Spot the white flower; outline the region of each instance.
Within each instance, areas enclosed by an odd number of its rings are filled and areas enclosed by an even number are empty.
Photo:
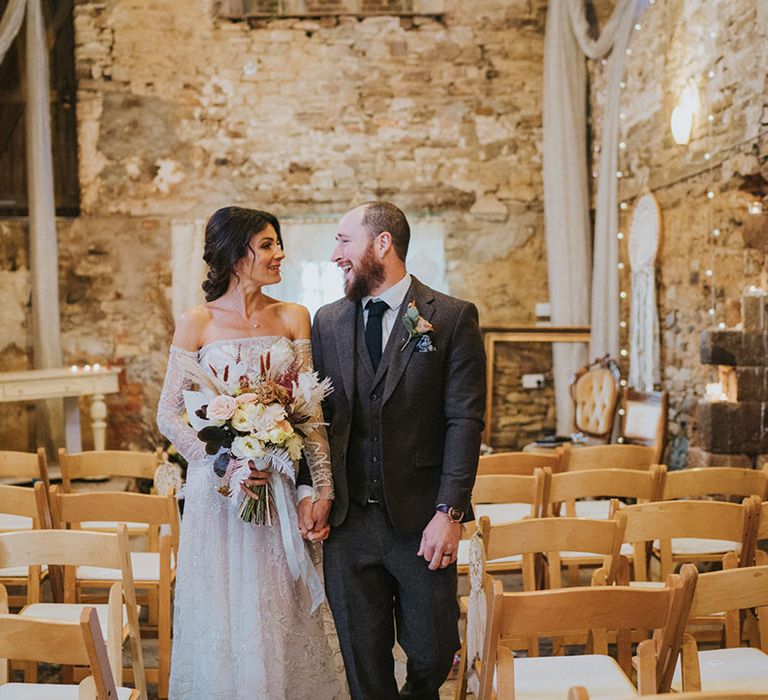
[[[265,450],[259,441],[252,436],[243,436],[235,438],[231,447],[232,454],[238,458],[259,458],[264,456]]]
[[[235,429],[241,432],[250,432],[252,429],[254,420],[256,419],[256,414],[259,406],[254,404],[242,404],[244,405],[239,405],[231,419],[232,425]]]

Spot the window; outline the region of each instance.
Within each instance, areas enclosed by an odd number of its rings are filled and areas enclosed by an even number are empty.
[[[73,0],[42,0],[49,48],[52,149],[56,212],[60,216],[75,216],[79,214],[79,189],[77,155],[76,92],[74,39]],[[27,189],[26,140],[24,75],[25,67],[24,47],[25,31],[23,26],[0,66],[0,216],[28,216]],[[0,0],[0,18],[5,10],[8,0]]]
[[[281,283],[267,289],[267,293],[283,300],[294,301],[307,307],[313,317],[320,307],[343,296],[343,277],[341,271],[329,260],[335,244],[336,219],[314,221],[283,219],[280,224],[286,247],[286,258],[283,264],[283,278]],[[445,271],[444,232],[441,220],[426,217],[411,219],[411,239],[408,256],[408,270],[427,285],[443,292],[448,292]]]

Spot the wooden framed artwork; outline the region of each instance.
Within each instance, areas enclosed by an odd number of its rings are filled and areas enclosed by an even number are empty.
[[[498,434],[498,411],[503,408],[506,396],[521,396],[523,391],[518,381],[522,375],[532,371],[551,376],[551,343],[590,343],[590,328],[586,326],[513,326],[509,327],[487,327],[482,329],[487,359],[486,376],[486,416],[483,441],[486,445],[507,449],[521,449],[522,444],[516,444],[513,437],[494,441],[494,433]],[[540,396],[538,410],[547,410],[554,416],[554,390],[550,383],[543,393],[536,394],[529,392],[525,396]],[[500,355],[508,355],[510,349],[519,351],[517,358],[504,357],[506,380],[501,376],[497,382],[498,359]],[[525,442],[536,438],[522,426],[518,432],[526,435]],[[537,406],[530,406],[531,411],[536,412]],[[509,344],[518,344],[509,349]],[[519,410],[517,405],[513,410]]]

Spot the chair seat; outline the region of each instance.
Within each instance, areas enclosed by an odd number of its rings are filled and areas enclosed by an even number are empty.
[[[470,540],[460,540],[457,555],[457,565],[467,567],[469,566],[469,550]],[[487,561],[487,564],[511,563],[520,562],[522,561],[522,555],[515,555]]]
[[[79,700],[79,689],[77,685],[42,684],[11,683],[0,686],[0,700]],[[118,688],[118,700],[130,700],[134,689],[128,688]]]
[[[636,690],[614,659],[604,655],[582,655],[574,656],[525,658],[514,658],[515,700],[563,700],[572,686],[584,686],[588,691],[590,700],[618,700],[637,696]]]
[[[79,622],[83,608],[91,607],[96,610],[103,638],[108,640],[108,604],[102,604],[91,605],[75,604],[39,603],[34,603],[23,608],[19,614],[23,616],[38,619],[57,620],[71,622]],[[124,628],[127,623],[127,613],[125,605],[122,605],[122,624]]]
[[[601,499],[603,500],[586,500],[576,501],[574,505],[576,517],[594,519],[608,519],[610,516],[610,500]]]
[[[496,525],[501,523],[520,520],[531,516],[531,505],[520,503],[506,503],[502,504],[479,504],[473,507],[477,519],[483,516],[487,516],[490,520],[492,525]]]
[[[28,566],[20,566],[14,567],[0,568],[0,578],[26,578],[28,575]],[[47,571],[47,566],[43,565],[41,568],[41,573]]]
[[[629,584],[630,587],[652,589],[662,589],[666,587],[666,583],[659,581],[630,581]]]
[[[702,691],[764,691],[768,686],[768,655],[756,648],[730,648],[698,652]],[[673,690],[680,692],[682,684],[679,658],[672,683]]]
[[[28,530],[33,528],[33,519],[28,517],[0,513],[0,531],[7,531]]]
[[[134,581],[137,585],[140,582],[160,582],[160,555],[156,552],[131,552],[131,559]],[[114,581],[121,579],[121,570],[108,568],[84,566],[77,567],[76,576],[78,580]],[[171,563],[173,567],[173,555]]]
[[[88,530],[105,530],[110,531],[117,530],[118,524],[125,524],[128,530],[137,530],[146,531],[148,527],[147,523],[137,522],[107,521],[84,521],[80,523],[81,529]]]
[[[715,539],[693,538],[672,538],[672,555],[720,554],[736,550],[741,546],[738,542]],[[658,542],[654,542],[654,548],[658,550]]]

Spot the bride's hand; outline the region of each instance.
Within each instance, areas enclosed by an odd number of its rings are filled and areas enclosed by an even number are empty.
[[[298,522],[300,532],[303,538],[308,539],[308,535],[314,528],[315,524],[312,511],[313,509],[312,497],[308,496],[299,501],[298,506]]]
[[[249,463],[250,471],[250,477],[241,484],[241,488],[246,495],[255,500],[259,500],[259,496],[251,489],[257,486],[267,485],[270,477],[270,472],[267,470],[258,470],[253,467],[253,463]]]

